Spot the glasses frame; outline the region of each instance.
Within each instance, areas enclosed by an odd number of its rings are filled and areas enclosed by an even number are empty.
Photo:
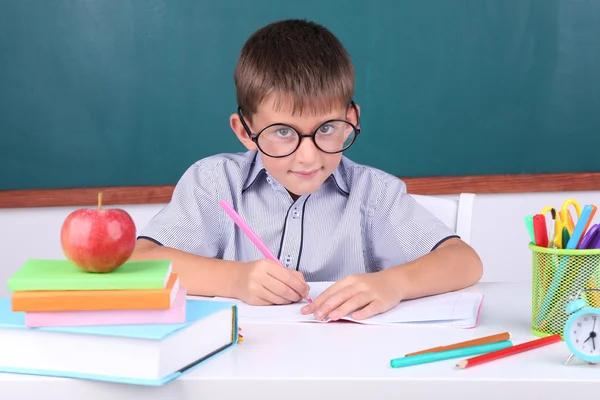
[[[342,152],[350,148],[356,140],[361,131],[360,120],[358,109],[353,100],[349,104],[348,108],[354,108],[357,120],[357,125],[353,124],[347,120],[335,119],[328,120],[320,124],[312,134],[303,134],[296,128],[288,124],[280,123],[271,124],[261,129],[258,133],[254,134],[250,129],[246,123],[240,107],[238,105],[237,113],[244,129],[249,137],[256,145],[259,150],[264,154],[272,158],[282,158],[287,157],[294,153],[300,146],[304,138],[311,138],[313,143],[317,149],[327,154],[334,154]],[[278,156],[274,156],[263,151],[258,142],[259,136],[267,129],[274,126],[285,126],[294,130],[299,138],[298,142],[295,148],[287,154]],[[325,151],[318,145],[315,138],[318,131],[322,126],[332,122],[345,122],[352,126],[355,133],[354,137],[348,146],[340,150],[334,151]]]

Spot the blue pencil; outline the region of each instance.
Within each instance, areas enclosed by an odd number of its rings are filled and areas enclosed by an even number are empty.
[[[390,366],[393,368],[397,368],[433,362],[455,358],[468,356],[486,353],[507,348],[512,346],[512,342],[509,340],[476,346],[445,351],[420,354],[412,356],[407,356],[390,360]]]

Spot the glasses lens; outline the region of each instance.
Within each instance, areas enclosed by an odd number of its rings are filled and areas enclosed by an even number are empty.
[[[288,155],[294,151],[298,145],[299,137],[297,133],[292,127],[285,125],[273,125],[262,131],[258,137],[258,145],[263,153],[275,157]]]
[[[324,152],[333,153],[342,151],[348,148],[353,142],[356,135],[355,129],[350,123],[343,121],[329,121],[319,127],[315,136],[315,140],[318,147]]]

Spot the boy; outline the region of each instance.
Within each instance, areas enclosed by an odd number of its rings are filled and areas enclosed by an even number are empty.
[[[313,313],[316,319],[335,319],[348,315],[360,320],[389,310],[403,300],[460,289],[472,285],[480,279],[482,268],[478,255],[440,221],[420,206],[407,194],[405,184],[396,177],[376,169],[354,163],[341,154],[360,137],[359,106],[353,102],[354,70],[350,57],[335,36],[319,24],[298,20],[288,20],[270,24],[253,34],[242,49],[234,75],[239,110],[230,117],[231,128],[249,152],[241,154],[219,154],[198,161],[185,172],[177,184],[171,202],[154,217],[140,234],[132,259],[162,258],[171,260],[189,294],[236,298],[253,305],[286,304],[308,297],[310,281],[336,281],[333,285],[301,310],[304,314]],[[229,202],[286,267],[264,258],[218,205],[221,200]]]

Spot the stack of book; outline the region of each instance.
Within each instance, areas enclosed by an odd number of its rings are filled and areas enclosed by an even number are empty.
[[[89,273],[78,268],[67,260],[29,259],[8,281],[8,288],[12,293],[12,311],[25,312],[25,323],[26,327],[144,324],[173,323],[185,323],[186,292],[185,288],[180,287],[178,274],[172,272],[171,261],[165,260],[129,261],[110,273]]]
[[[178,275],[172,271],[171,262],[167,260],[129,261],[110,273],[90,273],[79,269],[67,260],[29,259],[8,281],[8,288],[12,293],[0,301],[0,372],[66,377],[158,386],[173,380],[238,342],[238,317],[236,303],[186,298],[186,288],[180,287]]]

